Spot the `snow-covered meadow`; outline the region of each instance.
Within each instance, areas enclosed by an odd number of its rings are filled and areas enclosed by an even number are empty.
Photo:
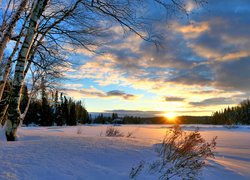
[[[127,125],[117,126],[124,135],[124,137],[105,137],[106,125],[84,125],[72,127],[21,127],[18,132],[19,138],[17,142],[5,142],[3,134],[1,131],[0,152],[0,180],[4,179],[47,180],[100,180],[124,180],[129,179],[129,174],[132,167],[138,164],[141,160],[150,161],[156,157],[154,149],[155,144],[160,143],[169,126],[167,125]],[[198,179],[228,179],[250,179],[250,126],[239,126],[238,128],[228,129],[222,126],[217,126],[199,125],[201,134],[206,140],[210,141],[214,136],[218,136],[217,142],[216,155],[215,159],[209,159],[206,165]],[[138,179],[145,179],[152,180],[157,179],[157,175],[144,174],[138,175]],[[194,130],[197,125],[183,125],[183,129],[187,131]],[[126,137],[130,132],[131,137]]]

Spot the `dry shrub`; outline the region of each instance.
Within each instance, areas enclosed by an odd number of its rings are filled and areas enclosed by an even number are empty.
[[[105,132],[106,136],[111,137],[123,137],[123,135],[118,128],[117,128],[111,126],[107,127],[106,132],[106,134]]]
[[[130,174],[130,178],[133,179],[137,177],[138,174],[139,176],[139,172],[140,174],[143,169],[145,165],[145,162],[143,161],[141,161],[137,166],[132,168]]]
[[[182,179],[196,179],[197,176],[202,168],[205,164],[205,160],[210,157],[214,157],[214,151],[216,144],[216,137],[212,139],[210,143],[206,142],[197,129],[195,131],[188,133],[184,132],[179,126],[175,126],[169,133],[168,131],[163,139],[162,143],[156,146],[156,150],[158,157],[154,162],[148,163],[148,172],[152,174],[158,174],[160,179],[169,179],[178,177]],[[141,168],[139,172],[137,168],[133,168],[130,174],[130,178],[135,178],[141,170]],[[142,167],[141,163],[138,167]]]
[[[77,134],[82,134],[83,131],[81,126],[77,126]]]
[[[133,136],[134,133],[132,132],[128,132],[126,136],[128,138],[134,137]]]

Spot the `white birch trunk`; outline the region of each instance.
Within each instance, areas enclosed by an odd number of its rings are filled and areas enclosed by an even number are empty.
[[[12,62],[13,58],[15,55],[18,49],[19,43],[20,45],[21,38],[25,29],[25,26],[29,17],[29,15],[28,15],[25,20],[25,21],[22,26],[22,28],[19,34],[19,38],[17,40],[14,48],[11,54],[8,59],[3,78],[3,83],[1,87],[0,88],[0,102],[2,99],[3,93],[7,82],[8,80],[9,74],[12,66]]]
[[[19,126],[21,127],[23,123],[23,121],[25,118],[30,106],[31,101],[33,97],[33,89],[32,89],[29,97],[28,102],[23,113],[20,115],[20,125]]]
[[[37,30],[37,23],[44,10],[48,0],[38,0],[34,6],[33,11],[32,11],[29,24],[28,30],[26,35],[22,46],[18,56],[17,61],[15,68],[15,72],[14,76],[13,85],[12,91],[10,95],[10,99],[8,112],[9,112],[8,118],[6,124],[6,137],[8,141],[15,141],[16,137],[16,133],[18,126],[20,122],[20,113],[19,109],[21,97],[22,92],[21,92],[24,79],[23,75],[25,67],[26,62],[28,58],[30,50],[31,47],[33,42],[34,36]]]

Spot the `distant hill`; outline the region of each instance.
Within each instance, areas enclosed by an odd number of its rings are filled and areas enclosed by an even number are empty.
[[[175,123],[182,124],[212,124],[213,122],[210,116],[178,116],[173,119],[169,119],[163,116],[148,117],[132,116],[119,116],[119,114],[114,113],[113,115],[111,114],[105,113],[101,113],[97,116],[94,116],[92,113],[92,119],[93,117],[92,123],[108,124],[112,124],[112,122],[115,118],[112,116],[116,114],[116,118],[119,118],[121,122],[119,123],[124,124],[171,124]]]
[[[127,117],[123,117],[124,123],[125,124],[172,124],[176,122],[176,123],[181,124],[212,124],[211,117],[209,116],[176,116],[174,120],[168,119],[167,118],[162,116],[160,117],[141,117],[125,116]]]
[[[179,123],[180,124],[211,124],[211,117],[209,116],[178,116],[173,120],[168,119],[165,117],[154,117],[144,118],[140,118],[140,124],[171,124],[175,122]]]

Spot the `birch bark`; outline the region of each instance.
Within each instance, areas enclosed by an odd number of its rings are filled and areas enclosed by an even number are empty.
[[[8,80],[9,74],[12,66],[12,62],[13,58],[18,50],[19,44],[20,46],[21,38],[25,29],[25,26],[27,22],[29,16],[27,16],[24,23],[23,22],[22,28],[19,34],[19,38],[17,40],[12,52],[7,61],[7,64],[5,68],[3,79],[3,83],[1,87],[0,88],[0,102],[2,99],[3,93],[7,82]]]

